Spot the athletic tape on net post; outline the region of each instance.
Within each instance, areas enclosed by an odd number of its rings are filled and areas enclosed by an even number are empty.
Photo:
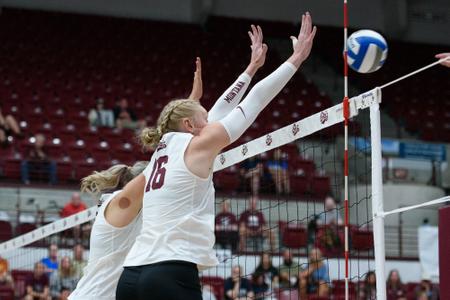
[[[214,165],[214,172],[219,171],[257,155],[292,142],[344,121],[342,103],[336,105],[301,120],[265,135],[242,145],[236,147],[219,155],[216,159]],[[98,208],[96,205],[86,210],[71,216],[61,219],[0,244],[0,254],[26,246],[46,237],[82,224],[91,221],[95,218]],[[366,108],[377,101],[378,88],[372,90],[350,99],[350,117],[356,116],[359,110]]]

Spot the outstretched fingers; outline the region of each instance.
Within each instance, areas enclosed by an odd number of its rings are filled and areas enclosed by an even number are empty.
[[[313,38],[315,34],[315,30],[314,27],[312,25],[312,20],[311,16],[309,12],[305,12],[307,13],[302,15],[302,19],[301,28],[298,37],[299,40],[301,36],[305,37],[309,37],[312,35]]]
[[[262,29],[258,24],[257,28],[258,34],[258,38],[259,38],[258,42],[261,43],[263,42],[263,34]]]
[[[313,40],[315,36],[317,31],[317,27],[315,26],[314,26],[312,31],[309,37],[310,40]]]
[[[200,57],[197,57],[196,60],[196,69],[195,73],[197,74],[201,73],[201,61]]]
[[[305,33],[305,16],[306,15],[302,14],[301,26],[300,31],[298,37],[302,36],[301,35]]]

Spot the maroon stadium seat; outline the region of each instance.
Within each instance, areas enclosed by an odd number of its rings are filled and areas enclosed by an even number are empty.
[[[201,283],[205,285],[210,285],[213,287],[214,291],[214,295],[216,296],[217,300],[222,300],[224,296],[224,279],[220,277],[212,276],[204,276],[202,277],[201,278]]]
[[[353,228],[351,232],[351,240],[352,248],[356,250],[369,250],[373,249],[374,244],[373,241],[373,232],[372,230]]]
[[[12,228],[11,224],[7,221],[0,221],[0,241],[6,241],[12,238],[13,234],[12,233]]]
[[[14,282],[14,286],[16,294],[16,295],[20,300],[25,295],[26,289],[26,280],[31,276],[33,276],[33,271],[23,270],[13,270],[11,271],[11,275],[13,278]]]
[[[288,223],[282,222],[281,220],[279,225],[281,233],[283,246],[296,249],[303,248],[307,246],[307,232],[305,227],[298,224]]]
[[[0,299],[5,300],[14,300],[14,291],[12,287],[6,286],[0,286]]]

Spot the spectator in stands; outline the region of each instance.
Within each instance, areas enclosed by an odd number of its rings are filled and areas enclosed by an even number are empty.
[[[65,256],[61,259],[59,267],[57,271],[52,273],[50,277],[50,293],[53,299],[59,299],[63,290],[73,291],[76,287],[79,278],[75,277],[75,271],[71,260],[69,256]]]
[[[307,299],[307,294],[312,294],[316,295],[320,297],[329,297],[329,283],[330,283],[328,266],[324,262],[321,251],[317,248],[312,248],[309,254],[308,261],[308,267],[300,272],[300,291],[301,299]]]
[[[258,156],[255,156],[248,159],[241,163],[240,174],[241,179],[241,183],[247,185],[248,181],[250,184],[250,189],[253,196],[258,196],[259,194],[261,178],[263,177],[264,172],[264,168],[263,164]],[[243,188],[246,190],[246,187]]]
[[[324,213],[320,214],[318,219],[317,221],[319,225],[343,225],[343,221],[339,211],[339,209],[334,198],[330,196],[325,197],[324,206]]]
[[[443,59],[441,58],[446,58],[450,57],[450,52],[448,53],[441,53],[436,55],[436,58]],[[442,64],[442,65],[450,68],[450,59],[448,59],[440,64]]]
[[[360,288],[359,293],[359,299],[362,300],[375,300],[376,298],[376,276],[374,271],[370,271],[366,274],[363,286]]]
[[[26,279],[25,283],[26,289],[26,295],[23,300],[51,300],[51,297],[49,293],[49,281],[48,277],[45,273],[45,266],[42,262],[37,262],[34,267],[34,271],[32,275]]]
[[[324,212],[318,215],[317,224],[322,226],[320,231],[318,231],[316,244],[324,251],[329,255],[333,255],[340,251],[341,245],[342,245],[341,238],[339,235],[338,225],[344,224],[340,215],[339,210],[333,197],[327,196],[324,203]]]
[[[280,149],[276,149],[273,154],[273,159],[267,162],[267,167],[272,178],[272,180],[275,184],[277,194],[283,194],[290,195],[290,183],[288,167],[288,162],[287,157]]]
[[[202,285],[202,299],[205,300],[216,300],[215,293],[214,295],[214,290],[212,286],[207,284],[203,284],[205,285]]]
[[[274,240],[274,236],[272,230],[266,226],[266,222],[263,214],[257,207],[258,200],[256,196],[252,196],[250,199],[249,209],[242,213],[239,219],[239,230],[240,242],[239,247],[241,251],[245,251],[247,244],[247,238],[251,238],[256,241],[256,245],[255,250],[262,249],[262,244],[263,238],[268,238],[270,244],[271,250],[275,249]]]
[[[104,108],[104,101],[101,97],[96,100],[96,106],[90,110],[88,117],[90,125],[96,127],[114,127],[114,115],[112,111],[112,110]]]
[[[284,249],[282,253],[283,259],[283,263],[280,265],[278,270],[279,274],[279,284],[280,288],[290,288],[298,286],[298,279],[300,268],[298,263],[294,262],[291,250],[289,249]]]
[[[223,248],[231,248],[234,252],[237,248],[238,236],[238,222],[236,216],[230,212],[230,201],[226,198],[222,203],[222,210],[216,215],[215,220],[215,226],[216,244],[220,245]]]
[[[263,273],[255,272],[252,276],[252,286],[253,292],[255,296],[254,297],[255,300],[262,300],[266,299],[266,295],[270,295],[270,287],[265,281],[265,276]]]
[[[1,107],[0,108],[0,146],[7,146],[8,144],[8,138],[7,140],[8,135],[14,134],[19,138],[23,137],[19,126],[18,123],[15,118],[11,115],[3,115]]]
[[[60,213],[60,216],[64,218],[75,214],[85,210],[87,207],[83,201],[82,201],[79,193],[78,192],[74,192],[71,197],[70,201],[64,206]],[[81,231],[89,230],[89,228],[84,228],[86,227],[81,228],[80,225],[78,225],[73,227],[73,236],[76,241],[80,241],[81,237]],[[85,226],[89,227],[88,225]]]
[[[84,248],[82,244],[76,244],[73,249],[73,265],[74,271],[76,278],[80,279],[82,277],[84,268],[87,264],[87,262],[84,258]]]
[[[1,257],[0,258],[0,288],[7,288],[14,289],[14,282],[12,277],[10,273],[9,272],[9,265],[7,260]]]
[[[421,282],[415,289],[415,295],[417,300],[439,300],[440,298],[439,294],[439,290],[437,286],[432,284],[432,283],[429,278],[423,278]]]
[[[78,192],[74,192],[71,197],[70,201],[65,205],[60,213],[61,218],[62,217],[67,217],[75,214],[85,210],[87,208],[85,204],[81,199],[80,195]]]
[[[58,246],[55,244],[51,244],[48,249],[48,257],[42,259],[41,261],[43,265],[44,265],[46,269],[46,273],[50,275],[52,273],[57,270],[58,270]]]
[[[46,152],[45,145],[45,136],[42,134],[36,134],[34,146],[27,155],[26,159],[22,161],[21,166],[21,173],[22,181],[25,185],[30,183],[29,176],[30,170],[35,172],[39,172],[39,174],[48,174],[50,184],[56,184],[57,179],[56,176],[56,162],[50,158]]]
[[[387,300],[406,300],[406,293],[405,288],[401,280],[398,270],[395,269],[390,271],[387,281],[387,285],[386,289],[387,295]]]
[[[260,273],[264,274],[264,281],[270,286],[268,287],[276,286],[277,288],[279,280],[279,276],[278,269],[273,266],[271,256],[267,253],[263,253],[262,255],[261,253],[259,265],[255,268],[255,273]]]
[[[128,105],[128,101],[126,98],[122,98],[118,103],[114,109],[114,117],[116,124],[117,128],[121,129],[124,128],[135,129],[140,128],[144,128],[146,125],[144,120],[138,120],[138,119],[134,111]]]
[[[225,300],[245,300],[254,298],[254,294],[251,283],[248,279],[241,277],[241,266],[232,266],[232,272],[231,277],[225,280],[224,285]]]

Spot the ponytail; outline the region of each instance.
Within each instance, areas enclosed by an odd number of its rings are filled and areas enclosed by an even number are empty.
[[[130,181],[144,170],[148,163],[149,162],[136,162],[132,167],[122,164],[115,165],[106,170],[99,172],[96,171],[92,174],[86,177],[81,180],[81,191],[89,193],[97,196],[101,194],[108,193],[121,189]]]

